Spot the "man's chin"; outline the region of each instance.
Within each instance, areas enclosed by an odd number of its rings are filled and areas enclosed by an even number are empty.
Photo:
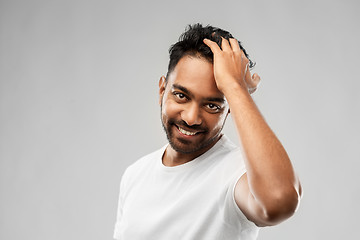
[[[192,143],[186,140],[181,139],[180,141],[179,139],[179,143],[175,143],[174,141],[169,141],[170,146],[177,152],[184,154],[189,154],[194,153],[200,150],[202,148],[197,147],[193,147],[197,145]]]
[[[189,141],[185,139],[178,139],[174,140],[172,139],[168,139],[169,141],[170,146],[176,151],[183,154],[192,154],[197,153],[209,148],[215,143],[218,138],[219,137],[215,137],[213,138],[206,140],[208,141],[203,141],[196,143]]]
[[[190,154],[199,153],[205,150],[207,150],[218,140],[221,135],[221,131],[217,134],[209,139],[206,139],[208,134],[207,130],[201,133],[198,133],[202,135],[202,136],[194,141],[194,139],[192,140],[184,138],[179,137],[179,138],[175,137],[177,136],[177,132],[178,130],[175,124],[168,124],[166,128],[164,124],[162,124],[166,134],[168,141],[170,145],[175,151],[180,153],[183,154]]]

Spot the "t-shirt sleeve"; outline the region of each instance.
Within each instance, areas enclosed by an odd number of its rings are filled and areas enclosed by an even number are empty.
[[[127,176],[128,168],[124,173],[121,179],[120,186],[118,202],[117,214],[115,226],[113,236],[113,238],[119,240],[121,239],[120,232],[120,226],[123,212],[124,194],[126,186]]]
[[[247,218],[240,209],[237,204],[235,200],[235,187],[240,178],[246,173],[246,169],[245,164],[242,158],[241,157],[241,161],[238,162],[236,168],[237,169],[234,173],[229,179],[226,195],[225,205],[226,217],[225,221],[229,224],[236,228],[243,229],[241,230],[256,228],[258,227],[252,222],[247,219]],[[241,154],[241,152],[240,151],[235,154]]]

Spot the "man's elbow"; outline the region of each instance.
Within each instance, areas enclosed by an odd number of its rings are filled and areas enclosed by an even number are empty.
[[[297,210],[300,203],[301,194],[301,187],[298,191],[294,188],[290,188],[289,190],[278,193],[269,198],[264,208],[264,217],[265,225],[275,225],[287,219],[293,215]]]

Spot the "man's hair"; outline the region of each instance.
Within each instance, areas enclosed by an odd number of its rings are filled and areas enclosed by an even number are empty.
[[[170,47],[169,51],[170,57],[167,76],[172,72],[179,61],[182,57],[187,56],[201,57],[207,60],[212,63],[213,61],[213,54],[211,50],[203,41],[206,38],[216,42],[221,49],[221,37],[222,37],[228,40],[233,37],[231,33],[222,29],[208,25],[204,27],[198,23],[193,25],[188,25],[184,33],[180,36],[178,41]],[[256,65],[252,60],[250,60],[246,51],[243,47],[240,41],[238,41],[240,48],[244,52],[245,56],[249,59],[249,67],[252,68]]]

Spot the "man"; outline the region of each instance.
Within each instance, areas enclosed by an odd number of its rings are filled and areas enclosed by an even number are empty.
[[[296,211],[301,195],[301,187],[286,152],[261,115],[250,95],[255,90],[261,78],[256,74],[250,75],[250,68],[254,65],[248,58],[246,51],[230,33],[218,28],[198,24],[191,26],[170,49],[170,59],[167,76],[160,78],[159,89],[162,123],[170,144],[142,158],[126,169],[121,182],[117,221],[113,238],[124,240],[167,240],[182,239],[187,240],[256,239],[259,226],[267,226],[274,225],[288,218]],[[235,146],[220,132],[230,111],[235,124],[242,148]]]

